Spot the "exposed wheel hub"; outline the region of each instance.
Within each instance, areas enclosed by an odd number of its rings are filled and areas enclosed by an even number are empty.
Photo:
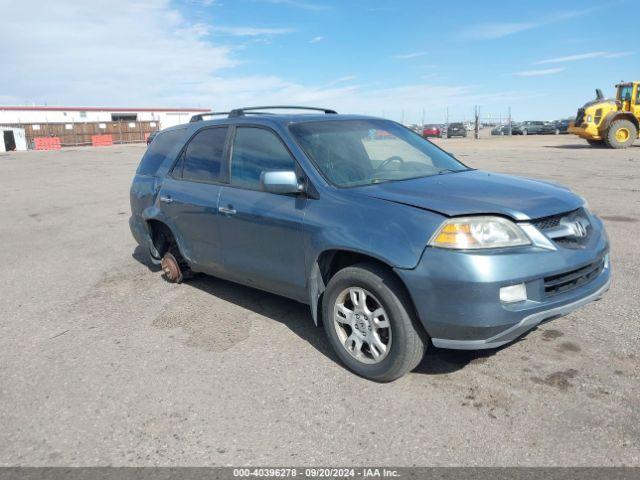
[[[161,267],[163,271],[164,276],[168,281],[177,283],[181,283],[183,279],[182,271],[176,258],[171,253],[167,252],[164,256],[161,262]]]

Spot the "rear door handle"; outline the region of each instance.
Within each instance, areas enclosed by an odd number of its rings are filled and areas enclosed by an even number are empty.
[[[160,201],[164,203],[169,204],[173,202],[173,199],[169,196],[161,196],[160,199]]]
[[[218,210],[221,213],[225,215],[235,215],[237,212],[234,208],[230,207],[219,207]]]

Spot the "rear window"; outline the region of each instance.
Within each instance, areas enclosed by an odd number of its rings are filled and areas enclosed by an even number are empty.
[[[145,153],[137,170],[137,174],[142,175],[154,175],[167,156],[182,139],[186,129],[175,129],[164,132],[159,132],[150,144]]]

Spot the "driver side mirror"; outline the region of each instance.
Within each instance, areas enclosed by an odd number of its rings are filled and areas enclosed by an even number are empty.
[[[282,194],[292,194],[299,193],[304,191],[304,187],[299,181],[295,171],[268,171],[261,174],[261,183],[264,190],[271,193]]]

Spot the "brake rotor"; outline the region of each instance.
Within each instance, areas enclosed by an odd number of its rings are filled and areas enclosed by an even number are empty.
[[[177,283],[181,283],[183,279],[183,275],[181,269],[177,260],[171,253],[167,252],[162,259],[161,263],[161,267],[165,276],[168,281]]]

